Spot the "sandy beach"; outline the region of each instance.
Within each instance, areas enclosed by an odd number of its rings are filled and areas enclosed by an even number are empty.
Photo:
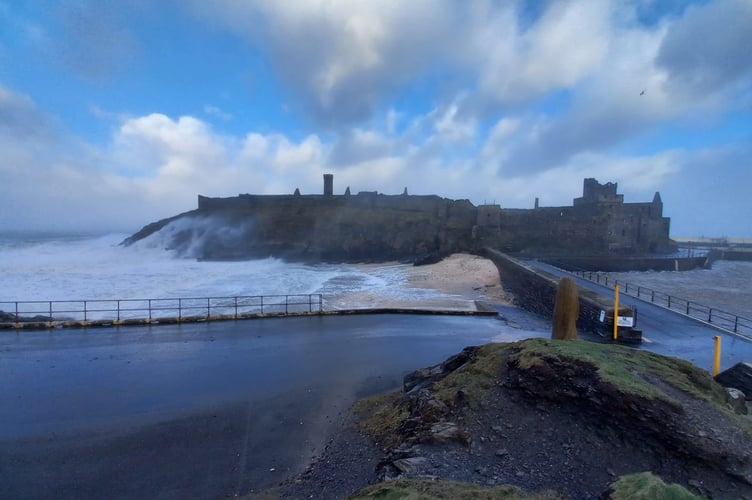
[[[374,276],[382,276],[387,269],[391,275],[397,274],[399,278],[387,295],[365,291],[356,291],[345,297],[331,297],[328,306],[335,308],[404,308],[470,310],[476,310],[475,300],[498,304],[506,304],[510,303],[502,287],[498,270],[490,260],[478,256],[466,254],[454,254],[437,263],[422,266],[394,263],[356,265],[359,271]]]

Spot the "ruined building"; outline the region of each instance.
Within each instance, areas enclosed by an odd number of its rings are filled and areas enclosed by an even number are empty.
[[[273,256],[297,260],[358,262],[367,261],[407,260],[430,254],[442,256],[455,252],[471,252],[490,247],[513,253],[550,256],[625,255],[670,252],[675,248],[669,237],[669,219],[662,216],[662,202],[659,193],[648,203],[624,203],[615,183],[600,184],[594,179],[585,179],[582,197],[574,199],[573,206],[541,207],[530,209],[508,209],[495,205],[475,206],[467,200],[452,200],[433,195],[425,196],[407,195],[407,189],[400,195],[386,195],[375,192],[360,192],[351,196],[349,186],[343,195],[334,195],[333,175],[325,174],[323,195],[301,195],[298,189],[292,195],[260,195],[242,194],[235,197],[220,198],[198,197],[198,209],[147,226],[126,241],[131,243],[165,227],[179,219],[190,219],[190,223],[171,226],[171,248],[190,247],[197,257],[223,259]]]

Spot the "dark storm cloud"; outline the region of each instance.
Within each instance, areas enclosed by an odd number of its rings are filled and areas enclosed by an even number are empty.
[[[669,72],[671,84],[679,89],[687,91],[691,94],[702,94],[720,90],[752,74],[752,3],[748,0],[727,0],[700,7],[688,9],[685,16],[672,25],[664,40],[657,57],[657,64]]]

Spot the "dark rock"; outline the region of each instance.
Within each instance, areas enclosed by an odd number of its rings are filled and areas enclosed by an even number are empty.
[[[459,353],[436,365],[420,369],[406,375],[403,380],[403,390],[406,395],[417,389],[428,388],[454,371],[458,368],[474,358],[477,352],[477,346],[471,346],[464,349]]]
[[[418,472],[420,466],[424,464],[427,460],[423,457],[412,457],[408,458],[404,458],[395,460],[391,463],[397,470],[404,474],[413,474]]]
[[[730,388],[726,388],[726,402],[730,409],[732,409],[735,413],[744,415],[748,414],[748,410],[745,398],[744,392],[734,388]]]
[[[740,390],[746,395],[746,399],[748,400],[752,399],[752,364],[745,362],[741,362],[718,374],[715,378],[717,382],[726,387],[732,387]]]
[[[450,422],[440,422],[435,424],[431,428],[431,440],[435,443],[458,442],[463,443],[467,443],[468,439],[467,436],[456,423]]]
[[[434,264],[440,262],[442,259],[442,257],[437,250],[420,256],[415,259],[413,263],[414,266],[420,266]]]

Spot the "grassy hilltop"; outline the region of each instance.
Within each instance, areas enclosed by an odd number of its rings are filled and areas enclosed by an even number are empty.
[[[406,375],[403,390],[362,400],[356,405],[353,431],[370,441],[377,456],[375,473],[357,478],[355,463],[367,455],[357,438],[340,436],[348,445],[339,447],[335,438],[329,451],[300,478],[277,491],[285,497],[292,496],[407,499],[472,498],[544,499],[555,498],[735,498],[752,496],[752,425],[747,416],[735,413],[727,402],[727,391],[713,380],[711,375],[686,361],[622,346],[581,341],[530,339],[518,342],[470,347],[440,364]]]

